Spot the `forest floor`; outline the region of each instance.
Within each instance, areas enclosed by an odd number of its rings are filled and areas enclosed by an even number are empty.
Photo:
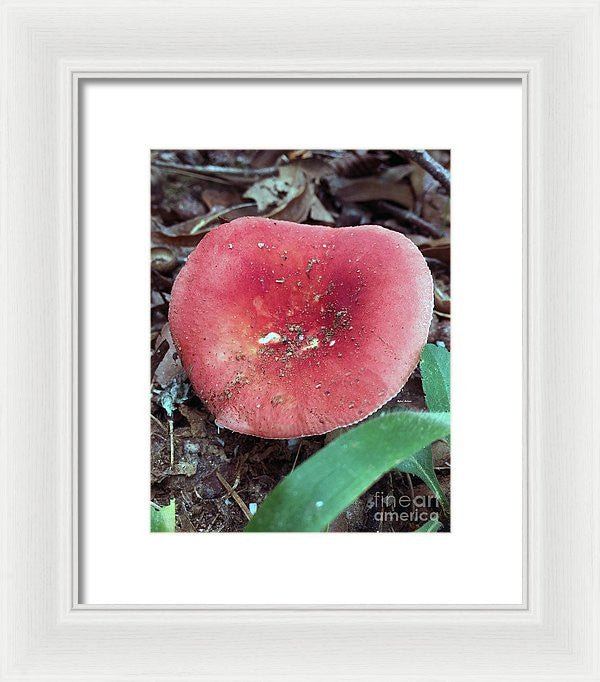
[[[220,429],[191,387],[172,343],[167,320],[171,286],[189,254],[207,232],[222,223],[244,215],[262,215],[295,222],[335,226],[374,224],[405,234],[422,250],[435,279],[435,307],[428,342],[450,346],[450,198],[441,183],[401,150],[379,151],[320,150],[214,151],[188,150],[152,151],[151,236],[151,501],[162,506],[176,499],[177,532],[222,532],[243,530],[248,520],[248,508],[260,503],[279,481],[345,429],[340,429],[323,435],[286,440],[268,440]],[[422,523],[416,515],[423,506],[439,511],[444,531],[450,530],[450,518],[441,513],[431,492],[417,477],[394,470],[379,480],[329,526],[329,532],[412,532]],[[401,409],[426,410],[418,367],[398,395],[378,412]],[[447,444],[438,441],[433,447],[435,471],[445,492],[450,494],[450,453]],[[433,158],[448,170],[451,156],[448,151],[429,151]],[[402,500],[401,506],[382,508],[379,500]]]

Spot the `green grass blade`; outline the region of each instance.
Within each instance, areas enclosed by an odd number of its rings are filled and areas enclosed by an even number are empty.
[[[422,378],[422,383],[428,408],[433,412],[450,412],[450,353],[446,348],[431,344],[426,344],[421,353],[420,369]]]
[[[171,499],[169,505],[161,507],[156,507],[151,504],[150,512],[151,522],[151,532],[175,532],[175,524],[176,516],[175,499]]]
[[[436,532],[442,527],[442,523],[435,519],[431,519],[426,522],[420,527],[413,532],[423,532],[425,533]]]
[[[447,498],[444,493],[435,472],[433,465],[431,447],[428,446],[400,462],[395,468],[400,471],[418,476],[432,491],[438,500],[444,512],[449,515],[449,506]]]
[[[448,434],[450,427],[449,415],[445,413],[395,412],[362,423],[337,438],[306,461],[277,485],[260,506],[245,530],[252,532],[277,532],[281,531],[314,532],[321,531],[361,494],[383,475],[401,461],[437,439],[443,438]]]

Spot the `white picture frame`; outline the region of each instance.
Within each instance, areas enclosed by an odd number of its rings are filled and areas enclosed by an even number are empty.
[[[428,1],[357,0],[226,3],[155,0],[145,2],[40,0],[36,2],[2,2],[2,194],[3,314],[1,398],[2,562],[0,679],[221,680],[313,679],[484,680],[600,680],[598,645],[600,608],[598,491],[600,484],[598,432],[594,425],[600,377],[596,348],[599,317],[593,301],[600,292],[598,234],[600,222],[599,2],[457,0],[449,5]],[[518,78],[523,83],[525,134],[526,313],[527,604],[520,608],[402,608],[86,606],[77,602],[77,334],[78,84],[82,78],[168,78]],[[273,36],[286,35],[274,51]],[[567,490],[569,504],[556,503]]]

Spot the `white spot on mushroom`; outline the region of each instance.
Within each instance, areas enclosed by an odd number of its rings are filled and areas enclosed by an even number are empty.
[[[276,279],[275,282],[278,283],[283,283],[285,282],[285,278],[280,278],[282,279]]]
[[[233,244],[231,243],[228,244],[229,249],[232,249],[233,248]]]
[[[300,351],[303,351],[308,350],[312,348],[316,348],[319,346],[319,342],[317,338],[315,337],[311,337],[313,338],[310,338],[307,344],[301,348],[300,347]]]
[[[330,348],[331,347],[335,345],[335,340],[332,340],[329,344]]]
[[[263,345],[271,343],[276,343],[280,342],[282,337],[276,332],[269,332],[263,337],[258,340],[259,344]]]
[[[256,245],[258,245],[258,248],[263,248],[265,244],[261,242],[260,242]]]

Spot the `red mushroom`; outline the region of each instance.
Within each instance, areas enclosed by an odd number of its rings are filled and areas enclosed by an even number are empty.
[[[398,393],[417,364],[427,337],[433,309],[433,282],[428,266],[416,246],[402,235],[375,225],[335,228],[247,217],[222,225],[208,234],[193,252],[173,285],[169,316],[171,333],[194,389],[215,416],[217,424],[234,431],[269,438],[290,438],[321,433],[362,420]]]

